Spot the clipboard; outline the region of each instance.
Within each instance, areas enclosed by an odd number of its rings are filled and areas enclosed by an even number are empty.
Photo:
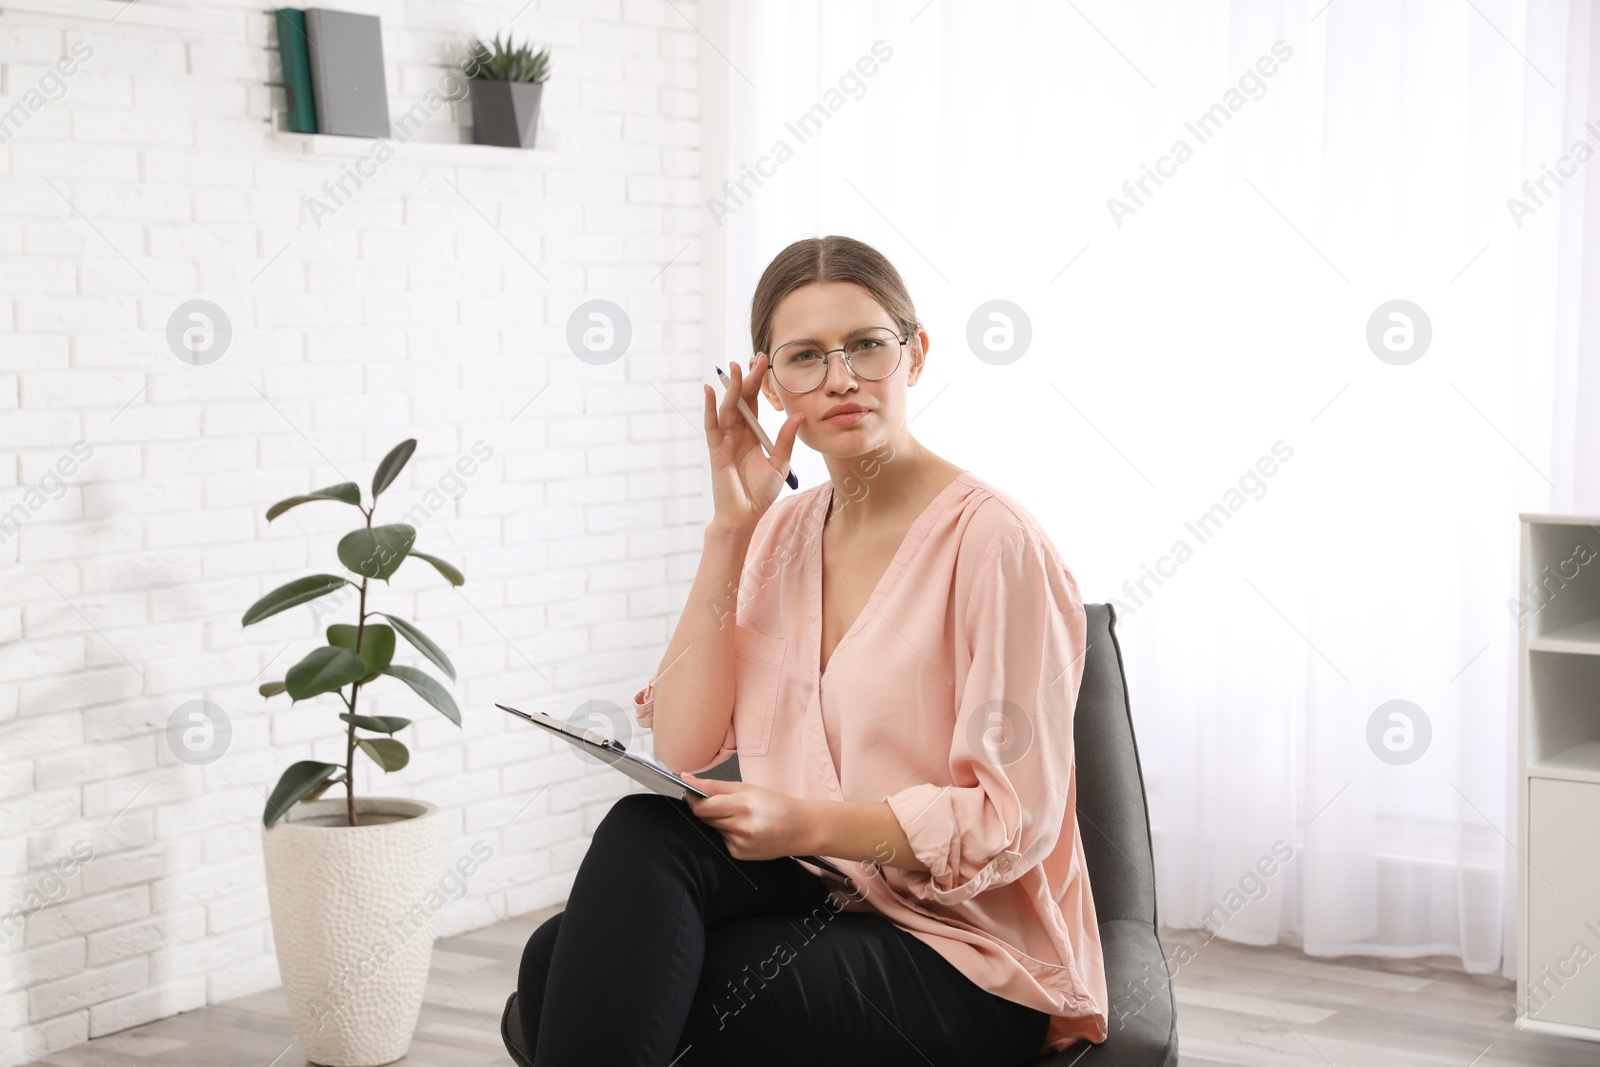
[[[501,710],[546,729],[576,747],[593,755],[657,793],[682,800],[689,796],[706,797],[710,795],[682,778],[646,753],[628,751],[620,741],[606,737],[593,730],[581,729],[539,712],[525,712],[496,702]],[[853,880],[830,861],[820,856],[805,855],[790,857],[829,872],[853,887]]]

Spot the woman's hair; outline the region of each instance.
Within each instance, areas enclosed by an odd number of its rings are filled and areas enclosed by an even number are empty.
[[[901,333],[913,331],[918,324],[915,309],[902,278],[888,259],[871,246],[849,237],[830,235],[795,241],[775,256],[763,273],[752,297],[750,322],[753,352],[770,352],[772,319],[779,304],[791,292],[813,282],[843,281],[856,283],[868,291],[896,323]]]

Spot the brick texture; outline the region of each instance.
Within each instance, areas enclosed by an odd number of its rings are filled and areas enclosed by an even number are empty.
[[[262,594],[303,574],[340,571],[335,543],[366,520],[342,503],[311,503],[267,523],[263,512],[278,499],[347,480],[368,488],[376,461],[406,436],[419,448],[373,518],[417,527],[417,547],[459,565],[468,581],[457,591],[420,560],[370,588],[368,606],[415,622],[453,657],[460,729],[390,678],[363,691],[360,712],[407,716],[411,765],[389,776],[357,755],[360,792],[431,799],[445,810],[443,870],[476,848],[494,852],[437,920],[444,936],[562,900],[599,815],[631,785],[493,708],[497,700],[568,717],[590,700],[626,707],[668,638],[692,575],[681,563],[710,504],[697,496],[704,456],[696,359],[701,317],[695,0],[424,0],[348,0],[339,6],[382,16],[390,116],[427,114],[420,128],[386,142],[287,134],[275,32],[265,4],[74,1],[0,8],[0,949],[0,1067],[47,1056],[62,1046],[277,984],[259,835],[265,794],[292,761],[344,759],[338,699],[262,699],[256,692],[319,644],[328,623],[356,621],[356,598],[333,596],[242,629],[241,613]],[[472,146],[467,102],[428,103],[471,36],[510,31],[552,48],[539,152]],[[633,341],[624,358],[596,366],[568,350],[569,317],[598,298],[629,314]],[[221,307],[232,339],[221,357],[200,367],[178,359],[167,342],[174,311],[197,298]],[[225,755],[201,766],[179,759],[166,727],[181,705],[201,699],[222,709],[232,733]],[[396,662],[438,671],[404,644]]]

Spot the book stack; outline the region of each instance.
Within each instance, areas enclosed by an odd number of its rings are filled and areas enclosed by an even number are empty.
[[[289,131],[384,138],[390,133],[379,17],[335,10],[279,8],[274,11],[286,96]]]

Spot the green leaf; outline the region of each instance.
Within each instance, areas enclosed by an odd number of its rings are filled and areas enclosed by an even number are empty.
[[[409,752],[403,743],[389,738],[374,739],[362,738],[357,741],[358,746],[387,772],[399,770],[409,762]]]
[[[326,631],[329,645],[350,650],[358,654],[371,672],[380,671],[392,661],[396,644],[394,628],[385,625],[368,623],[361,631],[360,649],[356,647],[357,626],[347,624],[331,624]]]
[[[339,559],[350,570],[364,577],[388,580],[409,552],[416,536],[415,528],[405,524],[393,524],[354,530],[339,541],[336,551]]]
[[[464,584],[464,577],[460,571],[452,565],[436,557],[416,551],[410,551],[410,556],[432,564],[442,576],[446,578],[452,586],[459,586]]]
[[[344,685],[358,680],[367,673],[367,667],[359,655],[346,649],[329,646],[323,646],[312,651],[286,673],[285,686],[292,699],[297,701],[338,689]]]
[[[405,682],[421,697],[457,725],[461,725],[460,712],[453,698],[443,686],[430,676],[415,668],[399,665],[391,665],[382,672]]]
[[[514,37],[508,37],[503,44],[497,33],[492,48],[479,39],[474,39],[469,50],[469,60],[464,66],[470,78],[493,81],[522,82],[543,82],[548,78],[549,48],[534,53],[529,45],[515,46]]]
[[[346,780],[342,773],[325,780],[300,799],[305,800],[312,800],[320,798],[330,786],[342,783]]]
[[[442,649],[412,624],[400,618],[384,613],[376,613],[383,615],[404,638],[426,657],[441,669],[453,682],[457,678],[452,664]]]
[[[339,718],[360,728],[384,734],[393,734],[410,725],[412,720],[403,717],[354,715],[349,713],[340,713]]]
[[[397,477],[415,450],[418,442],[413,438],[403,441],[397,445],[383,458],[374,474],[371,490],[374,501]]]
[[[286,687],[283,681],[272,681],[261,685],[258,690],[261,696],[269,698],[282,693],[286,691]]]
[[[308,494],[290,497],[276,503],[266,513],[266,517],[269,522],[288,510],[300,504],[320,500],[334,500],[360,507],[360,491],[356,483],[348,482],[316,490]]]
[[[262,823],[270,829],[294,803],[306,798],[315,790],[324,789],[330,784],[326,779],[343,769],[340,765],[308,760],[294,763],[282,775],[267,801]]]
[[[344,577],[325,574],[317,574],[298,579],[274,590],[255,602],[243,615],[240,625],[247,626],[292,607],[316,599],[351,583]]]

